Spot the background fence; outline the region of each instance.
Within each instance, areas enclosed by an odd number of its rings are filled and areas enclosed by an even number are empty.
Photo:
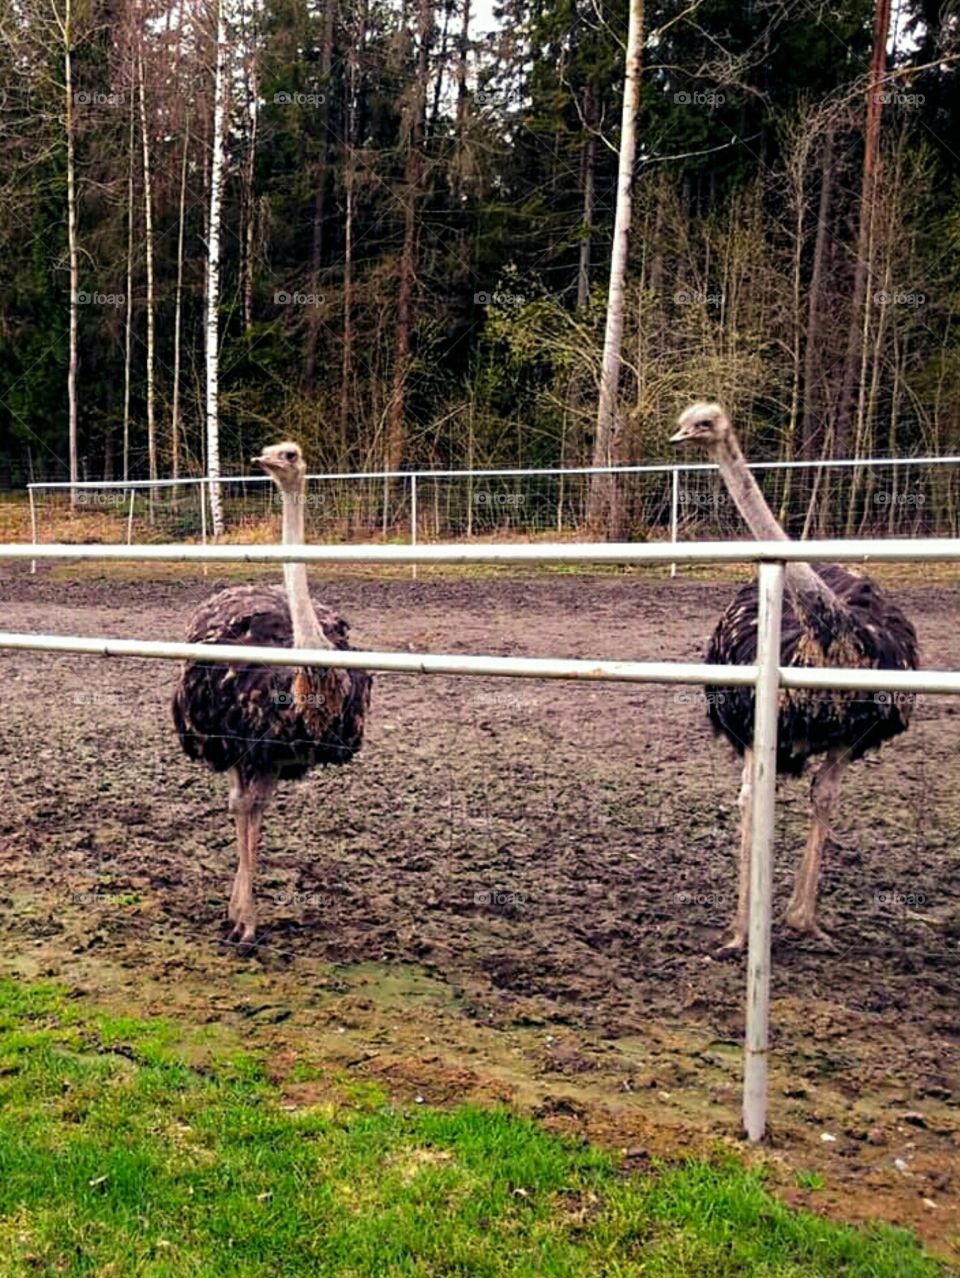
[[[397,541],[417,542],[479,538],[575,538],[585,529],[590,480],[602,472],[614,474],[620,515],[619,538],[637,541],[715,539],[742,536],[745,528],[714,466],[670,465],[592,468],[319,474],[308,476],[306,523],[308,540],[324,542]],[[754,463],[751,468],[771,505],[792,537],[960,536],[960,456],[802,463]],[[28,486],[34,543],[90,540],[135,543],[208,539],[210,481],[196,478],[177,481],[78,483],[74,505],[69,484],[35,483]],[[270,541],[279,539],[280,503],[276,487],[264,474],[219,479],[226,534],[231,540]]]

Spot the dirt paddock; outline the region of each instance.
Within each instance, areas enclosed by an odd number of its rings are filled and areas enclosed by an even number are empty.
[[[252,960],[225,951],[218,939],[235,859],[223,781],[182,757],[168,715],[173,664],[0,652],[0,958],[4,970],[65,980],[117,1005],[228,1026],[265,1047],[293,1105],[306,1103],[347,1076],[378,1081],[401,1100],[508,1099],[556,1126],[626,1149],[632,1162],[698,1149],[737,1134],[745,963],[710,957],[733,906],[739,768],[727,746],[711,736],[696,689],[379,675],[366,747],[355,765],[285,787],[267,817],[259,890],[262,946]],[[849,772],[822,884],[822,919],[838,949],[775,932],[771,1157],[781,1191],[793,1200],[855,1219],[875,1215],[916,1228],[944,1255],[960,1257],[960,703],[924,697],[908,735]],[[356,647],[513,655],[696,659],[733,585],[624,575],[538,575],[411,580],[314,576],[314,592],[349,617]],[[151,579],[141,577],[0,569],[1,630],[181,639],[187,614],[216,579]],[[925,665],[960,669],[960,587],[917,588],[908,583],[896,591],[918,626]],[[807,781],[780,786],[775,893],[781,912],[805,833]],[[321,1064],[307,1084],[293,1066],[306,1058]]]

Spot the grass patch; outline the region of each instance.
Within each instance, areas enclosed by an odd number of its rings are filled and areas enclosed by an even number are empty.
[[[340,1105],[288,1110],[255,1055],[213,1048],[202,1067],[187,1065],[183,1047],[192,1035],[166,1021],[104,1016],[56,987],[0,981],[0,1273],[5,1278],[39,1274],[134,1278],[276,1278],[280,1276],[542,1278],[732,1278],[754,1274],[774,1278],[932,1278],[945,1272],[904,1231],[858,1230],[787,1208],[767,1194],[761,1177],[728,1156],[659,1168],[646,1177],[624,1176],[608,1153],[562,1141],[504,1110],[395,1108],[374,1088],[357,1087]]]

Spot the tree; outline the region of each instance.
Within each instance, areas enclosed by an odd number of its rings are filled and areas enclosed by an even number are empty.
[[[219,355],[220,245],[223,177],[225,162],[225,138],[229,73],[227,38],[223,0],[217,0],[213,111],[213,138],[211,158],[207,262],[206,317],[206,419],[207,471],[213,535],[220,536],[224,530],[220,485],[216,481],[220,478]]]
[[[628,33],[626,51],[616,210],[609,280],[606,324],[601,371],[593,465],[599,467],[615,465],[619,431],[619,411],[618,396],[625,295],[624,290],[632,209],[633,182],[636,157],[636,122],[640,85],[644,9],[642,0],[630,0]],[[618,518],[615,477],[609,473],[591,477],[588,521],[592,529],[616,537],[619,523]]]

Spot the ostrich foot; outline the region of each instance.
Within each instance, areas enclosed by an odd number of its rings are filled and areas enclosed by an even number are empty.
[[[784,918],[784,923],[790,930],[813,938],[820,942],[824,947],[832,951],[837,951],[837,946],[832,937],[817,924],[815,917],[798,909],[788,908]]]
[[[726,958],[738,955],[744,951],[746,940],[746,931],[736,928],[728,935],[728,939],[724,940],[714,948],[714,958]]]
[[[251,916],[228,918],[223,924],[221,930],[221,938],[223,943],[236,948],[239,954],[246,956],[250,954],[257,948],[255,919]]]
[[[243,900],[242,894],[235,885],[228,905],[227,918],[221,925],[221,940],[226,944],[236,947],[241,954],[249,954],[255,946],[256,915],[252,902]]]

